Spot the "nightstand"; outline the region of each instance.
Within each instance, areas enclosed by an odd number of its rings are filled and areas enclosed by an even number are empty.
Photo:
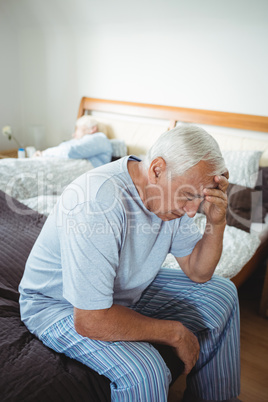
[[[6,150],[0,151],[0,159],[7,158],[17,158],[18,156],[18,149],[15,148],[15,149]]]

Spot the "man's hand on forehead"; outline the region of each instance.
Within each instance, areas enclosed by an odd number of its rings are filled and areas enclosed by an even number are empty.
[[[218,224],[224,222],[226,214],[227,205],[227,196],[226,192],[229,184],[228,180],[229,174],[227,170],[223,175],[218,175],[214,177],[214,180],[216,187],[212,188],[206,188],[203,190],[205,197],[204,211],[207,217],[211,223]]]

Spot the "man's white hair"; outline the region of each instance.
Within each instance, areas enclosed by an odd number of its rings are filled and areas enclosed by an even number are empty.
[[[97,121],[94,118],[88,115],[83,115],[83,116],[78,119],[77,119],[76,123],[76,127],[79,127],[84,126],[90,129],[91,128],[98,125]]]
[[[211,166],[211,176],[223,174],[227,170],[218,144],[214,138],[203,129],[197,126],[190,124],[180,124],[180,125],[162,134],[146,154],[144,161],[144,165],[148,169],[152,161],[157,157],[161,157],[165,160],[168,172],[173,176],[179,176],[184,174],[189,169],[201,161],[207,161]]]

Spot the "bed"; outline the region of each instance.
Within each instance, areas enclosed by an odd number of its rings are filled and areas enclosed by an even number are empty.
[[[0,365],[0,389],[1,401],[106,401],[110,401],[109,380],[77,362],[50,350],[31,334],[20,320],[18,299],[19,295],[17,290],[27,257],[46,219],[64,188],[79,175],[92,169],[90,162],[83,160],[29,159],[21,160],[10,158],[0,160]],[[181,108],[86,98],[82,98],[77,117],[90,113],[98,120],[99,128],[118,146],[125,144],[129,154],[135,154],[142,158],[145,152],[161,133],[179,124],[192,122],[203,126],[217,138],[230,164],[235,164],[232,174],[233,182],[229,187],[229,206],[227,216],[228,223],[224,239],[224,250],[216,271],[220,275],[230,278],[238,288],[268,256],[267,216],[268,210],[267,200],[268,166],[268,117],[241,115]],[[182,365],[168,347],[157,346],[172,371],[174,381],[182,371]],[[204,228],[205,219],[200,210],[196,217],[196,222],[202,232]],[[168,255],[164,265],[179,269],[177,263],[172,256]],[[123,156],[119,152],[114,157]]]

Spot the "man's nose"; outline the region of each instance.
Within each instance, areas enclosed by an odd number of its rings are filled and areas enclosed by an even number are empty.
[[[200,198],[195,198],[194,200],[190,201],[188,201],[185,205],[183,209],[190,218],[194,217],[195,216],[202,201],[202,199]]]

